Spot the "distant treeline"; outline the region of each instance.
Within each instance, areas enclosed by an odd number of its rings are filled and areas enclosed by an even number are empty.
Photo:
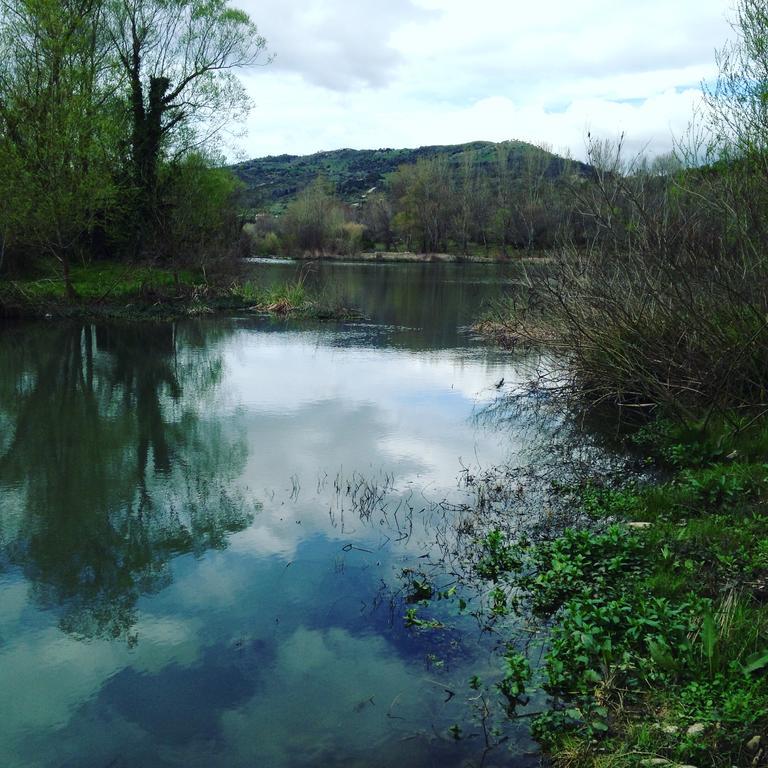
[[[255,216],[252,231],[255,251],[261,255],[332,252],[350,255],[365,249],[400,249],[426,253],[445,252],[468,255],[478,253],[507,255],[522,250],[539,250],[553,247],[557,242],[585,243],[598,232],[594,221],[585,212],[581,197],[597,177],[595,167],[560,157],[545,148],[520,142],[478,143],[454,147],[428,148],[431,152],[384,175],[374,187],[351,197],[342,195],[333,183],[334,177],[350,188],[349,169],[339,171],[340,160],[349,161],[342,153],[327,165],[337,169],[331,176],[321,172],[288,202]],[[669,155],[644,164],[641,170],[649,176],[664,177],[680,165]],[[319,163],[337,153],[324,153],[307,158],[301,169],[322,167]],[[376,157],[383,152],[355,154]]]
[[[228,0],[1,0],[0,5],[0,170],[3,180],[3,204],[0,208],[0,270],[22,270],[45,255],[59,264],[70,295],[69,263],[97,258],[188,260],[228,247],[239,232],[234,195],[239,184],[230,171],[218,169],[215,138],[221,129],[243,114],[249,102],[232,69],[252,63],[263,53],[266,43],[246,14],[230,7]]]

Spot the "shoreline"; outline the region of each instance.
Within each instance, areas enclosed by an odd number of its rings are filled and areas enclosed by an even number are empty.
[[[72,304],[54,302],[41,304],[6,304],[0,297],[0,322],[83,319],[112,321],[117,320],[143,322],[168,322],[186,319],[214,318],[230,316],[234,314],[285,320],[340,321],[362,319],[362,314],[355,310],[344,308],[337,309],[311,305],[300,307],[274,308],[242,303],[217,301],[201,303],[175,300],[150,303],[108,304],[103,305],[86,303]]]
[[[327,304],[306,292],[301,282],[264,289],[247,280],[238,279],[207,282],[205,277],[192,274],[175,275],[158,268],[136,267],[137,277],[112,280],[114,276],[99,266],[91,265],[79,269],[75,300],[65,298],[63,280],[39,279],[0,280],[0,320],[68,319],[73,318],[161,322],[190,318],[221,316],[234,313],[283,319],[326,320],[360,319],[362,315],[358,310],[344,306]]]
[[[392,251],[369,251],[353,254],[325,253],[321,254],[308,252],[289,256],[274,255],[262,256],[252,256],[250,260],[257,260],[263,263],[274,261],[313,261],[379,263],[441,263],[460,264],[464,263],[479,264],[507,264],[528,261],[544,261],[551,258],[550,254],[525,253],[508,256],[503,255],[487,256],[472,254],[468,255],[445,253],[422,253],[407,251],[402,252]]]

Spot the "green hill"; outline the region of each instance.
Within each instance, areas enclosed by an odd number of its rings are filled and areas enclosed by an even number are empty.
[[[322,152],[306,156],[282,155],[249,160],[236,165],[231,168],[245,184],[245,203],[247,207],[262,209],[280,208],[321,174],[334,185],[338,195],[346,201],[353,202],[373,187],[382,186],[386,176],[402,165],[415,163],[419,159],[447,156],[451,163],[459,165],[466,154],[471,152],[480,169],[485,167],[490,174],[497,166],[497,144],[490,142],[473,142],[465,144],[421,147],[416,149],[338,150]],[[505,143],[509,151],[509,164],[512,171],[534,153],[544,168],[547,176],[553,177],[562,174],[568,161],[559,156],[524,142],[513,141]],[[588,165],[571,162],[579,173],[587,173]]]

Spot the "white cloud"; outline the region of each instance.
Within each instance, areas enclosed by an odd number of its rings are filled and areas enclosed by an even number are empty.
[[[341,765],[340,752],[348,757],[349,765],[424,765],[429,759],[422,753],[425,743],[417,737],[415,723],[432,722],[436,730],[448,727],[450,712],[433,693],[435,685],[419,666],[406,663],[379,637],[356,637],[338,628],[322,631],[300,627],[282,643],[264,686],[243,710],[222,713],[221,722],[232,764],[270,765],[276,767],[306,765]],[[378,762],[375,755],[386,755],[385,762]],[[434,743],[429,757],[435,758]]]
[[[298,72],[308,84],[338,91],[346,91],[361,87],[376,87],[385,84],[402,55],[389,41],[394,30],[410,19],[426,18],[431,15],[408,0],[345,2],[322,0],[304,0],[288,4],[281,0],[243,0],[236,4],[249,12],[268,41],[270,51],[277,56],[271,67],[275,73]]]
[[[392,476],[396,488],[386,496],[391,507],[415,493],[427,506],[422,490],[435,502],[455,493],[461,466],[492,466],[508,459],[517,446],[504,428],[498,438],[470,419],[473,412],[499,397],[494,384],[503,377],[509,387],[529,379],[537,358],[510,357],[465,350],[443,350],[432,354],[393,349],[371,352],[360,346],[328,348],[326,333],[298,332],[291,335],[291,345],[271,334],[250,332],[233,335],[222,350],[225,376],[222,386],[243,409],[234,416],[248,435],[248,443],[265,447],[250,454],[240,482],[255,492],[263,505],[252,526],[229,539],[232,551],[293,559],[298,544],[315,534],[342,539],[350,534],[341,524],[329,530],[329,510],[347,509],[347,523],[364,537],[393,532],[377,524],[366,534],[349,498],[335,491],[334,478],[355,483],[356,476],[381,485],[384,472]],[[221,602],[237,598],[237,586],[212,575],[206,581],[208,588],[222,594]],[[206,591],[194,595],[208,601]],[[308,364],[312,371],[311,381],[307,379]],[[435,394],[425,401],[424,392]]]
[[[256,104],[242,149],[247,157],[286,153],[299,154],[342,147],[369,148],[517,138],[546,142],[582,157],[586,128],[612,137],[626,130],[633,149],[647,144],[651,153],[671,147],[671,135],[686,129],[701,81],[715,76],[715,51],[732,33],[727,22],[728,0],[694,0],[630,2],[543,0],[533,5],[499,0],[396,0],[386,3],[370,0],[295,0],[289,6],[276,0],[234,2],[250,12],[277,55],[274,64],[244,74],[244,81]]]

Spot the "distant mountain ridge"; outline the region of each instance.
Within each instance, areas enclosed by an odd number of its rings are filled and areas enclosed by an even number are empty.
[[[374,187],[379,187],[384,183],[386,175],[397,170],[399,166],[416,163],[419,159],[445,156],[453,164],[458,165],[467,153],[471,153],[482,172],[483,165],[490,170],[497,161],[497,143],[478,141],[463,144],[425,146],[413,149],[387,149],[365,150],[342,149],[301,156],[287,154],[254,159],[230,167],[245,184],[245,204],[250,207],[264,209],[280,209],[321,174],[335,187],[338,196],[352,203]],[[560,176],[567,166],[582,174],[588,173],[590,167],[580,162],[566,160],[558,155],[522,141],[503,142],[509,150],[509,162],[512,170],[516,164],[521,165],[529,152],[543,154],[547,176]]]

